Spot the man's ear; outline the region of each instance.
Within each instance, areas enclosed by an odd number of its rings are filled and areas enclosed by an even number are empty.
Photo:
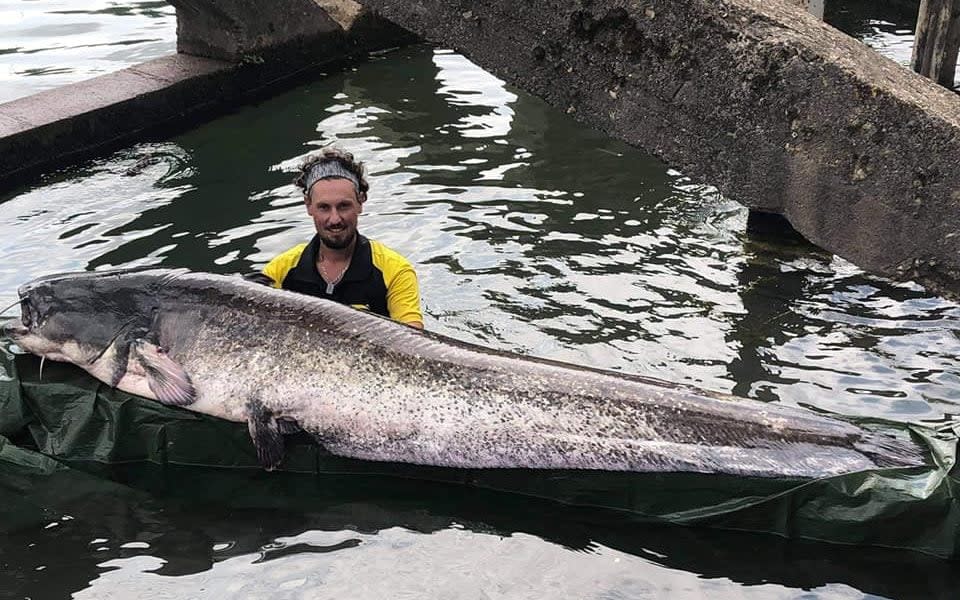
[[[367,199],[367,197],[366,193],[360,193],[358,197],[359,202],[359,206],[358,213],[362,213],[363,209],[363,207]]]

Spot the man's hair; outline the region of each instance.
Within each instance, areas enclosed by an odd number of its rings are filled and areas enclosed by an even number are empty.
[[[305,195],[307,191],[306,186],[307,175],[315,164],[336,161],[345,169],[356,176],[360,193],[358,198],[361,202],[365,200],[369,188],[369,184],[364,176],[365,172],[364,164],[360,161],[355,160],[353,154],[332,146],[328,146],[315,153],[308,156],[299,164],[297,174],[293,182]]]

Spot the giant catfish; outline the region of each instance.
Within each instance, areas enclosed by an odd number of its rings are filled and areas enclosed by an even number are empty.
[[[42,277],[20,287],[21,320],[7,325],[7,333],[19,346],[42,357],[77,364],[100,380],[124,391],[221,418],[247,423],[262,466],[275,469],[284,458],[283,434],[299,428],[308,432],[331,454],[360,459],[465,468],[586,469],[643,472],[679,471],[773,477],[817,478],[866,469],[922,465],[922,452],[910,441],[869,431],[853,423],[804,410],[708,392],[653,379],[516,355],[421,331],[334,302],[266,287],[235,277],[170,270],[75,273]]]

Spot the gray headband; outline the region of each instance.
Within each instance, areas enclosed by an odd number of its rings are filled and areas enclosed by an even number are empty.
[[[345,179],[351,181],[355,188],[358,199],[360,199],[361,193],[359,180],[356,175],[348,170],[336,159],[315,163],[309,170],[306,175],[305,182],[304,194],[308,196],[313,185],[317,182],[324,179],[335,178]]]

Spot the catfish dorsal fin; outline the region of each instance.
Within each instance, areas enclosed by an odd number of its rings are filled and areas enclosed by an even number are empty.
[[[165,404],[179,406],[186,406],[192,404],[196,399],[196,391],[189,376],[183,368],[171,358],[162,348],[143,339],[137,339],[133,345],[133,352],[136,359],[143,368],[146,375],[148,386],[155,395],[157,400]]]

